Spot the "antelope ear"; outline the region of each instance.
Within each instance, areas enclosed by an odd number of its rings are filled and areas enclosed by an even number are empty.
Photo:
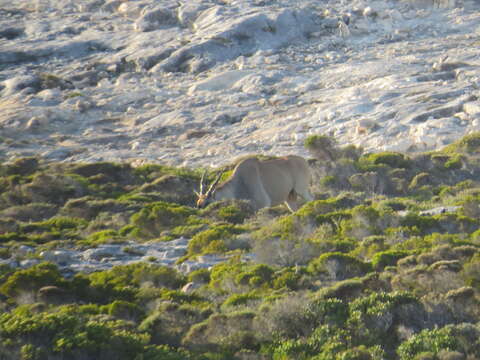
[[[201,197],[201,194],[195,190],[192,191],[198,196],[196,197]]]

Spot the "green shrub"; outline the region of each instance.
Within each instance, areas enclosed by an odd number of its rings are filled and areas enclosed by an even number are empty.
[[[374,269],[378,270],[376,271],[382,270],[387,266],[392,266],[396,265],[397,261],[402,258],[409,255],[411,253],[407,251],[393,250],[386,250],[388,251],[379,252],[374,255],[371,262]]]
[[[103,230],[90,234],[85,241],[88,244],[104,244],[114,242],[117,240],[121,240],[126,241],[119,234],[116,230],[109,229],[107,230]]]
[[[129,327],[127,323],[119,321],[89,319],[76,313],[71,313],[66,310],[52,313],[47,312],[19,314],[10,314],[6,313],[0,316],[0,335],[3,339],[8,340],[12,348],[21,348],[25,354],[36,353],[40,351],[49,354],[48,358],[58,357],[79,358],[104,358],[107,354],[113,358],[129,360],[142,355],[149,340],[148,335],[133,331]]]
[[[362,314],[373,315],[381,314],[386,311],[391,310],[398,306],[406,304],[418,304],[419,300],[414,296],[407,292],[394,292],[390,293],[382,292],[373,293],[365,297],[359,298],[354,301],[350,304],[350,312],[360,311]]]
[[[346,331],[327,325],[323,325],[316,328],[310,336],[305,340],[301,339],[295,340],[278,340],[274,342],[269,346],[265,348],[265,352],[271,354],[272,359],[276,360],[293,359],[309,359],[328,360],[343,359],[340,355],[343,351],[347,350],[350,338]],[[379,356],[378,360],[382,360]]]
[[[194,293],[185,293],[180,290],[161,289],[159,293],[159,298],[161,299],[170,301],[178,303],[198,303],[202,301],[204,299],[198,295]]]
[[[226,292],[235,286],[235,277],[240,273],[246,268],[246,264],[242,263],[237,259],[233,259],[227,262],[220,263],[212,267],[210,274],[210,287],[221,292]]]
[[[171,235],[177,238],[180,237],[185,237],[190,238],[197,234],[205,229],[207,225],[204,223],[197,223],[199,224],[184,225],[178,226],[172,229],[170,232]]]
[[[262,264],[254,265],[232,261],[230,262],[217,264],[212,268],[210,276],[210,286],[218,291],[232,290],[232,288],[238,289],[244,291],[248,288],[253,289],[262,287],[262,288],[266,289],[270,286],[275,274],[274,270],[270,266]]]
[[[395,152],[382,152],[378,153],[366,154],[359,159],[359,163],[362,168],[366,169],[375,168],[374,166],[382,165],[386,165],[392,168],[407,168],[411,167],[411,160],[403,154]]]
[[[262,299],[262,297],[254,292],[248,292],[250,293],[238,294],[233,294],[231,295],[223,302],[222,307],[228,307],[241,305],[245,305],[253,301],[253,302],[258,301]]]
[[[404,305],[419,305],[418,299],[409,293],[403,292],[395,293],[375,292],[368,296],[356,299],[349,304],[349,313],[348,326],[356,339],[357,343],[372,346],[380,343],[387,344],[391,344],[397,341],[392,333],[391,328],[397,319],[397,311]]]
[[[467,135],[444,148],[443,151],[447,153],[462,152],[470,154],[474,154],[480,151],[480,132],[476,132]]]
[[[7,232],[9,233],[0,234],[0,243],[18,242],[27,241],[28,241],[28,237],[26,235],[17,233],[18,232]]]
[[[358,200],[351,196],[343,194],[336,197],[332,197],[324,200],[317,200],[309,202],[296,212],[299,217],[312,218],[319,215],[323,215],[334,212],[338,210],[347,209],[355,206],[358,204]]]
[[[332,175],[327,175],[323,177],[322,177],[320,181],[320,185],[327,188],[336,188],[339,183],[339,180],[336,176]]]
[[[304,147],[311,153],[314,158],[321,160],[327,160],[332,161],[336,159],[337,153],[336,144],[335,140],[331,137],[326,136],[322,135],[311,135],[306,138],[304,143]]]
[[[211,309],[204,309],[188,304],[179,304],[168,302],[164,302],[159,304],[158,308],[144,320],[139,326],[140,331],[149,333],[153,344],[164,344],[172,346],[180,346],[182,338],[191,326],[204,320],[211,315]]]
[[[141,178],[145,181],[151,181],[159,178],[164,175],[174,175],[179,177],[183,177],[195,180],[197,182],[199,182],[201,174],[200,170],[193,170],[186,168],[178,168],[170,166],[155,164],[146,164],[135,168],[133,170],[134,175]]]
[[[287,268],[280,272],[275,274],[275,277],[272,285],[274,289],[286,289],[295,291],[301,288],[303,284],[301,282],[302,277],[301,273],[291,268]]]
[[[41,347],[37,347],[32,344],[24,344],[20,349],[21,360],[40,360],[47,359],[47,351]]]
[[[450,170],[458,170],[462,168],[463,164],[463,158],[461,155],[457,154],[454,155],[449,157],[449,158],[445,163],[444,165],[445,169]]]
[[[346,237],[350,237],[358,239],[362,239],[365,237],[373,235],[378,235],[393,222],[393,218],[385,211],[383,212],[371,206],[360,205],[355,207],[350,211],[351,215],[351,219],[346,219],[340,223],[340,235]]]
[[[228,206],[226,206],[221,208],[218,213],[219,218],[225,221],[236,224],[242,223],[250,214],[247,213],[240,208],[236,206],[232,205]]]
[[[157,202],[148,205],[131,217],[131,224],[139,228],[143,237],[150,238],[158,237],[161,232],[168,229],[178,226],[183,225],[187,222],[188,217],[195,214],[197,210],[171,203],[161,202]]]
[[[130,320],[137,321],[145,316],[144,311],[137,305],[133,303],[121,300],[116,300],[110,304],[104,306],[108,314],[116,318],[126,320]]]
[[[409,185],[409,190],[415,190],[423,186],[428,185],[431,181],[431,175],[426,172],[422,172],[414,176]]]
[[[263,227],[253,234],[255,238],[261,241],[265,240],[267,238],[278,238],[284,240],[292,240],[297,238],[299,233],[303,232],[305,231],[301,229],[304,227],[302,222],[300,218],[294,214],[291,215],[283,216],[275,220],[274,222]]]
[[[25,157],[17,159],[11,163],[3,165],[1,169],[0,168],[0,173],[2,176],[17,175],[23,176],[30,175],[34,173],[38,170],[39,164],[39,160],[35,157]]]
[[[254,241],[253,250],[259,261],[264,263],[285,266],[292,266],[296,264],[303,265],[324,251],[348,248],[348,244],[336,238],[335,227],[338,223],[338,219],[343,217],[344,213],[331,212],[325,215],[320,215],[316,216],[308,205],[306,210],[301,210],[295,214],[280,217],[267,225],[252,233],[252,237]]]
[[[0,259],[6,259],[10,258],[12,254],[10,249],[6,247],[2,247],[1,249],[0,247]]]
[[[28,234],[28,238],[38,243],[44,243],[51,239],[51,240],[62,238],[75,239],[79,238],[79,232],[86,227],[87,223],[85,220],[76,218],[64,217],[55,217],[48,220],[21,225],[21,232]]]
[[[105,162],[97,162],[95,163],[75,164],[70,171],[75,174],[86,178],[90,178],[98,176],[104,176],[105,181],[118,182],[125,182],[130,183],[135,182],[135,178],[133,175],[133,170],[129,164],[121,164]]]
[[[414,335],[409,339],[402,343],[398,348],[397,353],[400,359],[401,360],[413,360],[418,355],[429,351],[435,355],[444,350],[452,351],[461,349],[458,339],[453,336],[452,327],[446,325],[446,327],[435,329],[425,329]]]
[[[109,270],[101,272],[93,273],[89,276],[92,281],[92,284],[111,283],[126,286],[144,286],[165,287],[173,289],[181,287],[185,282],[184,277],[174,269],[166,266],[144,263],[136,263],[134,264],[116,266]]]
[[[134,302],[140,287],[155,287],[175,289],[185,285],[185,278],[173,268],[149,263],[136,263],[122,266],[116,266],[109,270],[105,271],[92,273],[86,277],[78,273],[75,278],[78,283],[77,287],[80,295],[85,297],[89,300],[104,304],[119,300]]]
[[[6,281],[0,287],[0,292],[10,297],[16,297],[22,295],[22,293],[34,293],[42,287],[51,285],[61,287],[65,285],[65,281],[61,275],[56,265],[44,262],[27,269],[18,270],[8,277]]]
[[[258,349],[258,341],[255,335],[253,324],[256,314],[250,311],[237,311],[226,314],[213,314],[208,319],[203,322],[193,325],[183,339],[182,342],[187,348],[198,351],[211,351],[220,352],[221,350],[231,352],[237,351],[241,349]]]
[[[347,320],[349,312],[347,303],[336,298],[317,298],[309,303],[306,309],[306,315],[309,320],[315,327],[317,326],[326,324],[333,326],[344,327]]]
[[[152,345],[150,346],[146,346],[143,354],[142,359],[147,360],[198,360],[198,356],[194,355],[186,350],[182,349],[174,348],[167,345]]]
[[[337,280],[341,280],[352,277],[362,276],[371,270],[371,265],[360,260],[350,255],[337,252],[333,252],[324,254],[313,260],[308,264],[307,269],[313,275],[322,274],[327,275]]]
[[[480,255],[476,253],[476,255],[472,257],[469,261],[465,263],[464,268],[463,274],[465,279],[466,284],[475,288],[477,291],[480,290]]]
[[[368,348],[363,345],[347,350],[340,353],[338,357],[343,360],[373,360],[377,359],[378,360],[385,359],[385,353],[383,349],[379,346],[375,346]]]
[[[262,264],[254,265],[249,267],[244,271],[239,274],[235,277],[235,282],[239,285],[249,285],[257,287],[265,283],[269,283],[271,281],[274,271],[270,266]]]
[[[210,272],[208,269],[202,268],[203,269],[198,269],[193,271],[189,273],[187,277],[189,282],[204,283],[208,283],[210,280]]]
[[[385,283],[382,282],[377,273],[370,273],[363,277],[353,278],[335,282],[329,286],[324,287],[314,293],[314,297],[323,299],[332,298],[340,299],[345,302],[349,302],[365,294],[368,294],[373,291],[381,291],[388,288]]]
[[[188,248],[188,254],[193,255],[205,253],[212,253],[225,252],[226,250],[225,240],[232,239],[234,236],[243,232],[243,228],[234,225],[224,224],[220,224],[198,233],[189,241]]]
[[[32,221],[41,221],[49,218],[53,216],[57,213],[58,209],[55,205],[42,202],[32,202],[24,205],[12,206],[2,211],[1,213],[3,217],[9,217],[14,219],[18,221],[23,221],[27,222]]]
[[[440,223],[438,217],[430,216],[424,216],[410,212],[400,220],[400,225],[403,227],[417,228],[422,234],[426,234],[441,230]]]

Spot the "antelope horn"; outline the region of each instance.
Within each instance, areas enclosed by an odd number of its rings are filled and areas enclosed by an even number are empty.
[[[204,183],[205,177],[207,173],[207,171],[206,169],[202,175],[200,182],[200,186],[199,193],[196,193],[202,195],[203,195]]]
[[[215,180],[211,185],[207,191],[206,193],[207,197],[213,191],[220,180],[225,171],[226,170],[222,170],[220,174],[219,174]]]

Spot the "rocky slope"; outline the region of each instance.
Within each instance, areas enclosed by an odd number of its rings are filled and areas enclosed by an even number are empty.
[[[64,0],[4,1],[0,3],[0,155],[5,160],[34,154],[58,161],[123,161],[135,163],[154,162],[178,165],[218,165],[248,153],[282,154],[291,153],[304,154],[303,141],[310,134],[332,134],[341,144],[352,143],[368,149],[410,151],[438,148],[480,127],[478,99],[480,13],[476,1],[316,1],[268,0],[228,1],[198,0],[181,2],[141,0]]]

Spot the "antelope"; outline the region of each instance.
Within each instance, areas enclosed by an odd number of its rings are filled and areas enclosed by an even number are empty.
[[[298,210],[297,195],[308,201],[314,200],[313,196],[309,193],[310,171],[307,162],[304,158],[293,155],[285,157],[263,160],[252,157],[240,161],[229,178],[219,184],[223,172],[219,174],[205,193],[204,186],[205,172],[200,181],[200,191],[195,193],[198,197],[197,207],[202,208],[215,201],[230,199],[240,199],[249,200],[256,211],[262,208],[285,203],[291,212]]]

